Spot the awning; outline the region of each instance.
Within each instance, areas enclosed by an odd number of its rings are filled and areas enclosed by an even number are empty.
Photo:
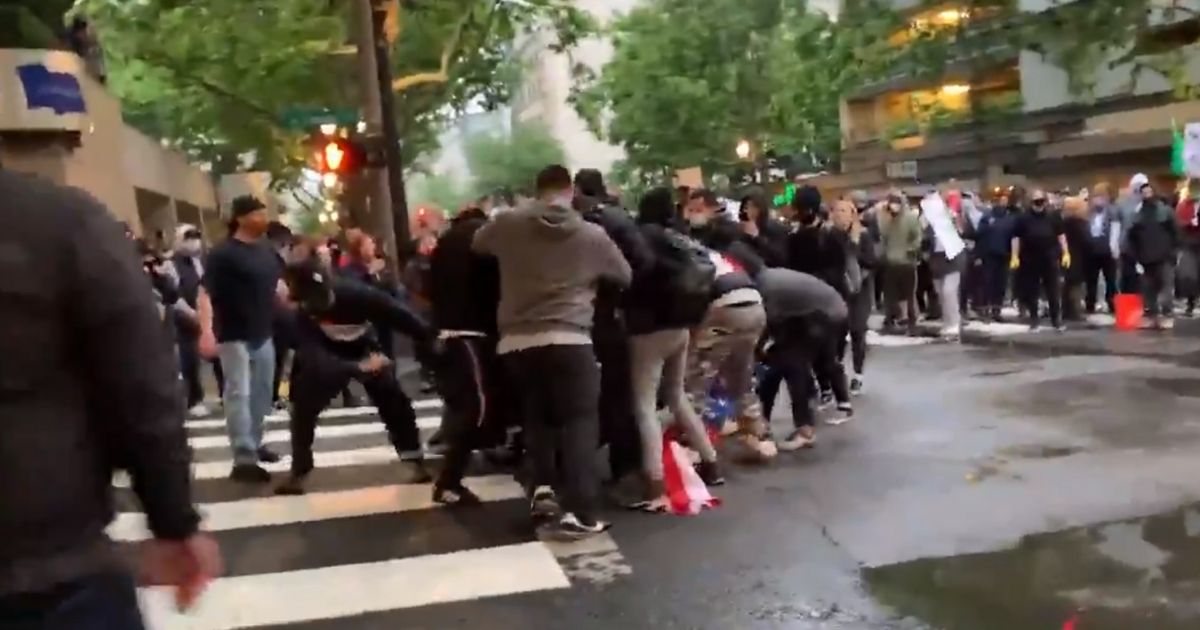
[[[1164,152],[1164,160],[1169,159],[1169,152],[1172,145],[1172,135],[1169,128],[1147,132],[1098,134],[1080,137],[1044,144],[1038,147],[1037,156],[1039,160],[1047,160],[1098,155],[1108,155],[1134,151],[1141,151],[1161,148]]]

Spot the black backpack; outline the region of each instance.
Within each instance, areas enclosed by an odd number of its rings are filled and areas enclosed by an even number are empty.
[[[710,250],[695,240],[671,229],[664,229],[660,237],[653,240],[655,252],[655,275],[662,293],[660,297],[664,319],[674,325],[691,327],[701,322],[711,301],[716,274],[716,266],[712,259]]]

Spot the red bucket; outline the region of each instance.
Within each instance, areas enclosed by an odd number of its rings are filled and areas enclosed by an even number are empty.
[[[1143,300],[1140,294],[1117,294],[1115,298],[1115,329],[1125,331],[1140,330],[1143,314]]]

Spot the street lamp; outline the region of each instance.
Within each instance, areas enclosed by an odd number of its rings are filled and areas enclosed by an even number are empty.
[[[742,139],[744,140],[739,141],[735,150],[737,157],[742,160],[745,160],[749,158],[751,151],[751,146],[749,141]]]

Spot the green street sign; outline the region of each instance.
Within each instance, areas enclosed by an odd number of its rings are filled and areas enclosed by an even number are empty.
[[[360,119],[358,109],[352,108],[294,107],[286,109],[280,117],[280,121],[283,126],[289,129],[301,131],[312,129],[324,124],[335,124],[342,127],[351,127],[357,124]]]

